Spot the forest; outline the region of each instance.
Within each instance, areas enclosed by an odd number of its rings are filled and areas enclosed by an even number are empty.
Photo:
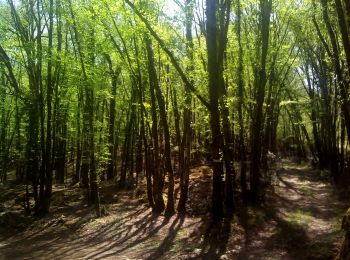
[[[22,0],[0,0],[0,259],[350,259],[350,154],[350,2],[345,0]]]

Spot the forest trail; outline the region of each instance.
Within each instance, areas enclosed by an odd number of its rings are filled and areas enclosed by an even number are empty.
[[[110,195],[101,197],[110,214],[100,219],[93,219],[93,210],[86,205],[74,203],[80,195],[75,190],[66,188],[61,196],[57,191],[51,216],[38,220],[27,226],[10,229],[0,228],[0,259],[299,259],[333,259],[341,243],[343,233],[340,229],[341,217],[348,205],[337,200],[331,185],[319,179],[319,170],[313,170],[305,164],[300,165],[289,162],[284,162],[275,182],[274,191],[268,193],[265,205],[260,207],[240,207],[237,213],[232,220],[226,220],[208,230],[208,215],[176,216],[169,218],[153,215],[148,207],[129,191],[117,192],[118,199],[114,201],[110,188],[100,193]],[[190,195],[193,199],[189,202],[190,207],[204,208],[198,205],[209,198],[197,197],[201,194],[210,195],[202,189],[208,189],[211,174],[203,167],[197,167],[192,172]]]
[[[320,171],[312,169],[309,165],[289,162],[284,162],[281,170],[279,170],[273,193],[269,194],[266,204],[264,208],[257,209],[255,214],[257,219],[256,226],[248,224],[252,215],[247,212],[242,212],[242,220],[248,214],[248,221],[243,221],[242,225],[247,227],[249,231],[246,235],[245,248],[240,255],[240,259],[333,259],[337,252],[343,235],[340,227],[342,214],[344,213],[349,205],[338,200],[332,186],[321,178]]]

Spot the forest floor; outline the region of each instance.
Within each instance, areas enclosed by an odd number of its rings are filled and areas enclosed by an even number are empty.
[[[305,164],[298,164],[285,160],[275,176],[272,188],[266,195],[265,205],[258,207],[237,205],[237,211],[232,219],[226,219],[214,226],[210,226],[209,214],[211,173],[207,166],[201,166],[192,169],[190,185],[190,198],[187,209],[189,213],[185,216],[176,215],[170,218],[154,215],[146,204],[146,197],[139,197],[136,191],[117,191],[114,185],[101,185],[101,201],[106,215],[98,219],[94,217],[94,209],[84,203],[84,196],[79,188],[55,184],[54,189],[51,214],[44,218],[24,217],[23,209],[20,205],[24,190],[24,185],[0,184],[0,259],[299,259],[332,259],[336,254],[342,241],[343,234],[340,228],[341,218],[349,205],[337,199],[332,186],[322,179],[319,170],[314,170]]]

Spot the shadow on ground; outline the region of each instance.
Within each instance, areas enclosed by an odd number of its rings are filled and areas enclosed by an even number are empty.
[[[191,214],[191,216],[177,215],[170,218],[153,214],[147,205],[134,196],[131,192],[123,191],[105,200],[104,206],[110,214],[98,219],[94,218],[94,210],[79,200],[81,194],[65,190],[66,194],[61,195],[57,191],[57,197],[61,196],[63,200],[57,200],[52,215],[42,219],[31,219],[32,223],[23,229],[8,229],[0,228],[0,256],[6,259],[21,259],[25,257],[33,259],[44,259],[48,258],[71,259],[83,258],[92,259],[214,259],[331,259],[335,254],[341,240],[340,217],[346,206],[338,201],[332,193],[332,187],[317,178],[317,172],[307,167],[290,164],[279,175],[274,192],[267,193],[265,205],[259,207],[238,205],[236,214],[231,218],[226,218],[214,224],[205,212],[208,208],[200,202],[208,200],[208,192],[203,192],[210,184],[210,174],[202,168],[197,175],[198,179],[192,179],[190,191],[194,199],[188,204],[198,208],[199,215]],[[75,200],[74,204],[66,199],[71,197]],[[105,193],[110,194],[112,190]],[[201,193],[204,197],[199,197]]]

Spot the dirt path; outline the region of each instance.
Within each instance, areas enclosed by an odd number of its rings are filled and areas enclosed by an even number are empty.
[[[209,219],[208,215],[190,216],[175,216],[169,219],[153,215],[147,206],[129,192],[117,193],[118,200],[114,201],[110,190],[105,192],[111,199],[103,204],[111,214],[99,219],[93,218],[93,210],[86,205],[75,202],[83,200],[77,192],[69,189],[58,197],[63,197],[55,205],[53,214],[45,219],[37,220],[25,228],[6,229],[0,227],[0,259],[299,259],[332,259],[341,243],[340,219],[347,205],[338,201],[332,191],[332,187],[325,182],[318,179],[319,174],[305,165],[299,165],[286,162],[275,183],[274,192],[268,194],[266,204],[261,207],[240,207],[233,219],[226,219],[214,227],[208,228]],[[200,193],[206,196],[190,203],[192,211],[196,207],[206,213],[204,202],[211,196],[207,193],[210,183],[210,174],[207,169],[200,167],[193,171],[190,187],[190,196],[194,197]],[[71,202],[67,198],[74,198]]]
[[[284,162],[282,169],[279,171],[275,188],[273,193],[269,194],[265,207],[256,210],[257,225],[255,226],[248,223],[254,215],[247,212],[242,213],[242,225],[250,229],[246,234],[245,247],[240,254],[240,259],[332,259],[338,250],[343,235],[340,227],[341,217],[349,205],[339,201],[333,191],[333,187],[325,181],[320,180],[320,175],[318,170],[313,170],[307,165],[300,165],[289,162]],[[244,221],[245,214],[249,214],[248,221]]]

